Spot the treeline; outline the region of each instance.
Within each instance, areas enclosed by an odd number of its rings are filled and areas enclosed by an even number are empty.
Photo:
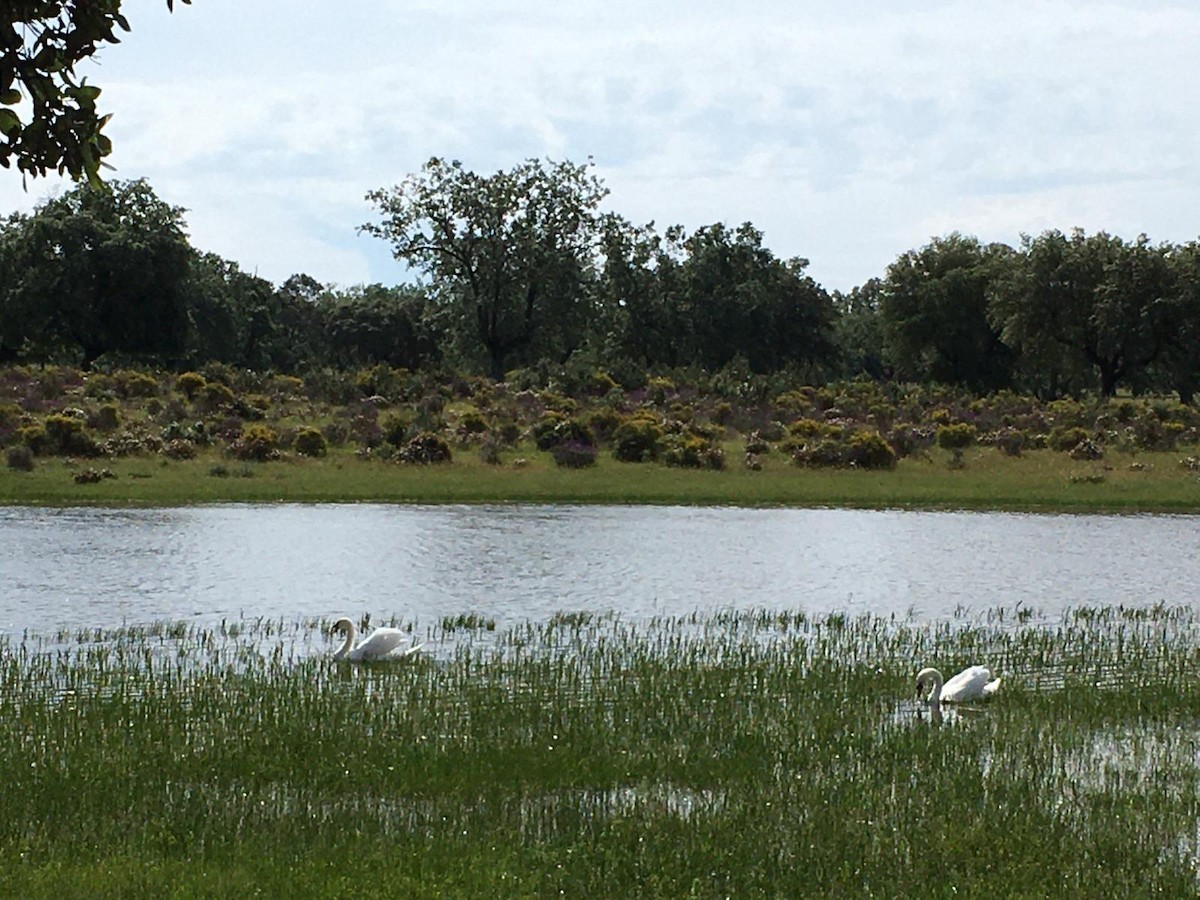
[[[369,194],[379,216],[361,230],[385,240],[419,280],[401,285],[330,286],[298,273],[277,286],[189,244],[183,210],[161,201],[145,181],[115,182],[106,189],[85,185],[0,222],[0,363],[50,361],[90,367],[142,362],[183,370],[215,362],[253,370],[289,373],[383,365],[414,370],[440,366],[502,378],[515,367],[603,369],[629,384],[656,372],[688,367],[730,376],[781,375],[812,385],[855,377],[952,385],[980,393],[1011,389],[1047,398],[1096,392],[1174,392],[1190,404],[1200,375],[1200,244],[1170,245],[1097,234],[1046,232],[1011,247],[953,233],[900,256],[883,275],[845,294],[827,291],[807,274],[807,260],[777,258],[754,226],[655,229],[598,209],[607,192],[588,166],[532,160],[486,177],[436,158],[397,186]]]

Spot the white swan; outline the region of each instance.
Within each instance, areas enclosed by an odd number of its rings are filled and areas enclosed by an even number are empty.
[[[423,645],[415,644],[397,653],[397,649],[409,639],[409,635],[400,629],[385,627],[377,628],[355,648],[354,643],[357,633],[354,623],[351,619],[344,617],[337,620],[331,630],[332,634],[341,631],[345,634],[343,646],[333,654],[333,659],[354,661],[377,660],[406,657],[419,651]]]
[[[983,666],[971,666],[944,682],[942,674],[935,668],[924,668],[918,673],[916,685],[917,695],[922,696],[927,685],[932,685],[927,699],[932,706],[937,706],[942,702],[952,703],[969,701],[989,697],[998,690],[1001,678],[992,679],[990,670]]]

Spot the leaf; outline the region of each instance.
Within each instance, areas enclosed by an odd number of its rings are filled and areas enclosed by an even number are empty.
[[[6,109],[0,109],[0,134],[9,135],[15,131],[19,131],[21,127],[21,123],[19,118],[12,110]]]
[[[15,89],[8,89],[0,93],[0,104],[7,105],[15,105],[21,101],[22,96],[19,90]]]

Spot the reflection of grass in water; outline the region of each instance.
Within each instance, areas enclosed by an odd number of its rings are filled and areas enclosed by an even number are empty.
[[[328,661],[327,621],[249,620],[212,629],[168,625],[10,642],[0,653],[0,850],[11,863],[0,870],[1,894],[144,892],[393,895],[397,894],[678,896],[703,895],[1056,896],[1085,893],[1186,895],[1194,890],[1200,763],[1196,749],[1200,704],[1197,620],[1184,610],[1077,609],[1058,624],[1007,612],[973,623],[923,625],[886,619],[727,612],[632,624],[610,616],[562,616],[498,633],[493,643],[444,645],[418,665],[346,666]],[[985,661],[1007,678],[1002,694],[981,710],[937,727],[915,716],[912,679],[918,666],[934,661],[945,669]]]

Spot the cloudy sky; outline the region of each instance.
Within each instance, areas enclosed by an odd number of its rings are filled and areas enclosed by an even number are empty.
[[[548,2],[377,0],[199,0],[168,15],[164,0],[126,0],[124,11],[134,30],[81,73],[103,88],[117,178],[147,178],[162,199],[185,208],[193,245],[221,255],[276,283],[300,271],[328,284],[395,283],[407,277],[384,243],[355,230],[375,214],[364,193],[396,183],[436,154],[487,174],[533,157],[582,162],[591,156],[610,191],[606,208],[658,226],[753,222],[777,256],[809,258],[811,274],[828,288],[845,290],[883,272],[897,255],[953,230],[1015,244],[1023,233],[1076,227],[1182,243],[1200,236],[1200,4],[1193,2],[1066,0],[898,0],[657,3],[627,0]],[[63,185],[0,170],[0,213],[28,208]]]

